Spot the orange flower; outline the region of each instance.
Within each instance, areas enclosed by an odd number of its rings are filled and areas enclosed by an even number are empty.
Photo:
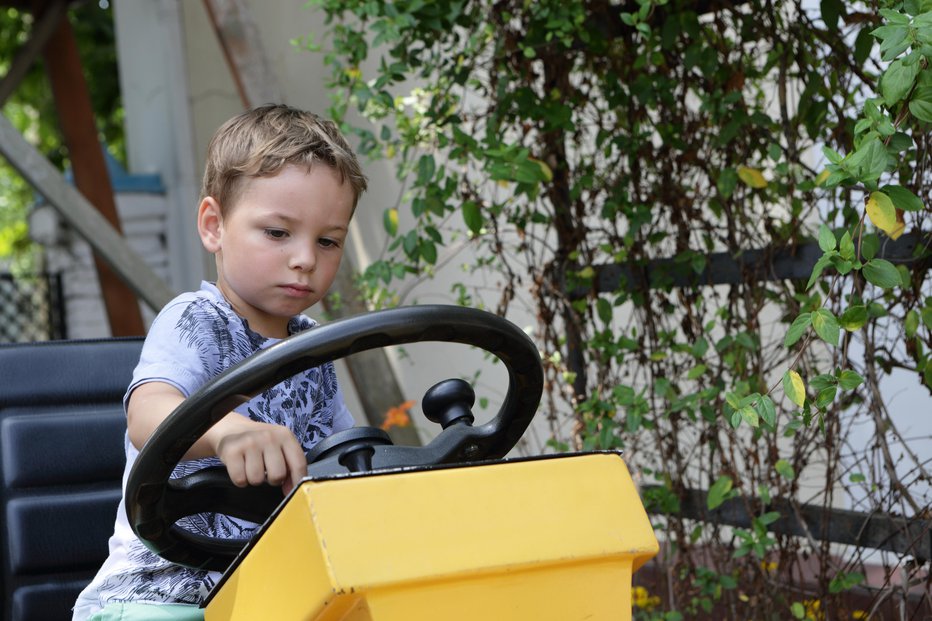
[[[399,405],[389,408],[385,415],[380,429],[387,430],[393,427],[405,427],[409,425],[411,421],[408,412],[415,404],[415,402],[408,400]]]

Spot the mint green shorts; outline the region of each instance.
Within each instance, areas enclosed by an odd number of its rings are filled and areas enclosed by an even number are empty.
[[[204,610],[196,605],[176,604],[112,603],[90,617],[87,621],[204,621]]]

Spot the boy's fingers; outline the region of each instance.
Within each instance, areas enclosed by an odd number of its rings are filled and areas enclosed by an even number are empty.
[[[268,483],[277,486],[282,484],[289,476],[289,471],[284,456],[278,447],[269,447],[265,454],[265,467],[266,479]]]
[[[261,452],[247,451],[245,455],[245,467],[246,479],[249,485],[260,485],[266,481],[265,461]]]
[[[248,483],[243,460],[239,459],[226,463],[227,471],[232,482],[238,487],[245,487]]]

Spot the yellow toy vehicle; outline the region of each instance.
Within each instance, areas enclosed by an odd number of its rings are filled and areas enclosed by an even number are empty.
[[[657,551],[657,543],[623,461],[614,453],[501,461],[527,428],[538,406],[544,381],[537,348],[517,327],[495,315],[460,307],[419,306],[357,316],[293,336],[224,373],[187,400],[155,434],[140,455],[128,480],[127,511],[135,531],[154,551],[173,562],[227,571],[207,603],[206,620],[237,619],[393,621],[491,619],[630,619],[632,572]],[[472,388],[462,380],[441,381],[424,396],[424,415],[444,428],[426,447],[395,447],[383,430],[361,427],[340,432],[320,442],[309,455],[308,478],[279,506],[278,488],[235,488],[220,472],[200,472],[187,479],[168,479],[173,467],[190,446],[243,395],[254,394],[301,370],[363,350],[420,341],[448,341],[478,346],[500,358],[509,374],[509,388],[500,412],[488,423],[474,427]],[[181,517],[208,510],[260,521],[273,514],[251,543],[200,539],[172,524]]]

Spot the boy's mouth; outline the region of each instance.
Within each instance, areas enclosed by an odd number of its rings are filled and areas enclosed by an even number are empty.
[[[296,297],[305,297],[313,291],[309,286],[297,283],[292,283],[288,284],[282,285],[279,287],[284,290],[286,294]]]

